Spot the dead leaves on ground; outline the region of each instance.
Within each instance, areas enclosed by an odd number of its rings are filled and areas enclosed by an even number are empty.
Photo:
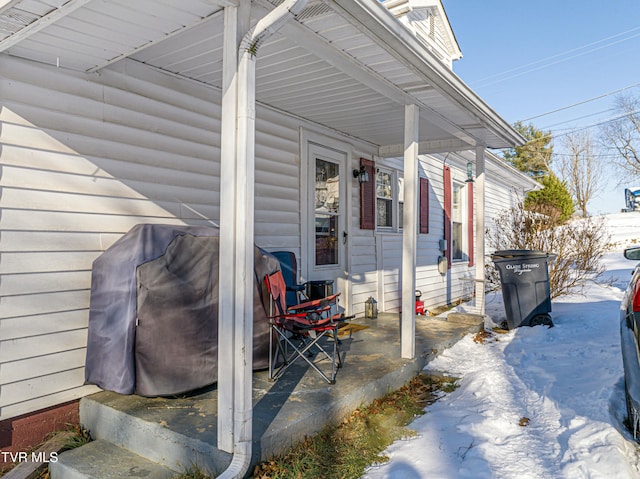
[[[508,333],[508,330],[496,327],[491,330],[483,330],[479,332],[474,336],[473,341],[479,344],[484,344],[488,342],[499,342],[498,334],[504,334]]]

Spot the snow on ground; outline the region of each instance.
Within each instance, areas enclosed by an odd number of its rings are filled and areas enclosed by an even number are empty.
[[[458,389],[427,408],[427,413],[414,421],[411,426],[419,435],[415,438],[396,442],[385,452],[392,460],[380,466],[370,467],[363,479],[479,478],[640,478],[640,447],[622,425],[626,416],[622,362],[619,341],[619,304],[634,264],[621,256],[622,249],[640,239],[640,213],[621,213],[604,217],[616,248],[605,259],[608,277],[614,281],[612,286],[591,285],[584,296],[561,297],[552,303],[553,329],[543,326],[518,328],[505,334],[494,333],[483,343],[474,342],[474,335],[469,335],[431,362],[426,368],[461,378]],[[500,293],[487,296],[488,323],[499,323],[506,318]]]

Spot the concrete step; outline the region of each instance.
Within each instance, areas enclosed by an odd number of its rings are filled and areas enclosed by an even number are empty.
[[[470,313],[466,313],[452,312],[446,316],[447,321],[457,323],[466,324],[472,326],[480,326],[484,325],[484,316],[477,314]]]
[[[105,391],[82,399],[80,403],[80,422],[91,434],[94,439],[110,442],[148,460],[173,470],[183,471],[187,468],[195,466],[212,474],[217,474],[226,468],[231,461],[231,455],[217,449],[217,403],[215,395],[208,394],[182,398],[145,398],[138,396],[125,396]]]
[[[134,478],[157,479],[168,479],[174,477],[179,473],[170,469],[157,464],[116,446],[106,441],[97,440],[78,448],[65,452],[58,457],[58,461],[49,463],[51,479],[117,479]]]

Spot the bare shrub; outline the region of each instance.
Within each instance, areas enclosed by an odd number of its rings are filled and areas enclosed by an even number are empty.
[[[489,247],[494,250],[520,249],[541,251],[558,255],[549,265],[549,273],[551,297],[555,298],[569,294],[582,293],[587,283],[591,281],[602,283],[601,277],[605,270],[601,260],[609,245],[610,238],[602,218],[595,219],[591,217],[578,219],[561,224],[555,218],[526,210],[521,200],[517,205],[503,212],[495,219],[493,227],[485,233]],[[486,281],[493,286],[499,285],[499,278],[493,264],[488,264],[485,269],[487,273]]]

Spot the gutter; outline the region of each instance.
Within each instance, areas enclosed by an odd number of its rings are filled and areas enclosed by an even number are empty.
[[[251,463],[252,449],[252,432],[253,316],[252,312],[253,290],[252,284],[254,276],[253,249],[255,146],[255,78],[256,56],[262,43],[303,10],[308,0],[285,0],[260,20],[243,38],[240,43],[237,73],[236,156],[237,177],[247,186],[245,191],[235,197],[243,203],[238,207],[245,212],[244,224],[246,229],[244,247],[239,246],[235,261],[236,277],[235,297],[236,311],[243,311],[234,327],[233,336],[233,427],[233,457],[229,467],[218,476],[219,479],[235,479],[244,477]]]

